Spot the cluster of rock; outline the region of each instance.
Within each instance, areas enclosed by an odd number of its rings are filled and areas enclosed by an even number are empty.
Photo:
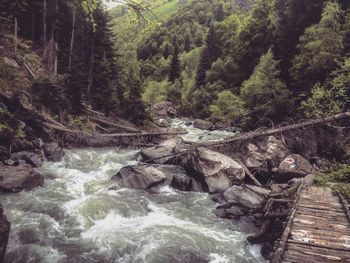
[[[214,213],[219,217],[229,219],[238,219],[242,216],[247,216],[257,223],[262,225],[260,235],[250,236],[248,240],[254,243],[262,241],[269,245],[275,237],[271,237],[278,228],[270,230],[271,224],[280,226],[280,231],[283,227],[281,220],[285,219],[289,212],[289,203],[283,204],[277,208],[278,212],[277,221],[269,219],[266,223],[265,208],[268,202],[275,198],[286,197],[294,195],[301,183],[312,183],[312,175],[318,167],[312,164],[305,158],[298,154],[293,154],[283,141],[273,136],[245,143],[242,148],[229,156],[221,153],[216,150],[204,148],[186,144],[181,138],[170,139],[156,146],[142,150],[139,158],[140,164],[124,167],[113,177],[121,187],[125,187],[148,190],[161,184],[165,184],[182,191],[198,191],[212,193],[212,199],[219,203]],[[266,256],[272,248],[268,248]],[[270,231],[270,235],[266,235],[267,231]],[[268,237],[266,241],[262,239]]]
[[[63,149],[56,143],[48,143],[43,145],[42,149],[44,154],[39,151],[37,152],[23,151],[12,153],[9,158],[0,162],[0,193],[16,193],[23,190],[28,191],[43,185],[44,181],[44,177],[34,169],[40,167],[45,159],[49,161],[58,161],[62,159],[63,155]],[[0,203],[0,262],[3,262],[3,259],[8,241],[10,228],[10,224],[3,213],[3,209]]]

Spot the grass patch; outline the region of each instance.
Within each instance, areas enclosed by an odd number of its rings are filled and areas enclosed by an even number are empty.
[[[340,192],[345,195],[348,200],[350,201],[350,164],[335,164],[328,170],[321,174],[321,173],[317,174],[315,180],[315,184],[319,186],[326,186],[330,187],[335,190]]]

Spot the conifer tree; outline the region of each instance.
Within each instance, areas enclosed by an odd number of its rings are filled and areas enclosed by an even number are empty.
[[[184,50],[187,52],[191,51],[191,42],[190,35],[188,34],[186,34],[185,39],[184,46]]]
[[[222,3],[219,3],[216,8],[215,11],[215,16],[214,14],[215,19],[217,22],[221,22],[223,21],[225,17],[224,16],[224,8]]]
[[[204,86],[206,82],[206,72],[210,69],[211,63],[211,61],[208,48],[204,47],[202,51],[199,63],[197,70],[196,79],[196,87],[199,88]]]
[[[169,73],[169,81],[171,81],[173,83],[178,79],[180,78],[180,66],[179,53],[179,49],[177,45],[176,45],[174,49],[174,51],[171,62]]]
[[[241,95],[249,110],[249,114],[253,123],[260,118],[270,118],[276,120],[283,120],[290,104],[289,92],[285,83],[280,78],[279,62],[274,57],[272,50],[270,48],[267,53],[261,57],[259,64],[255,68],[254,72],[248,80],[244,82],[241,91]]]
[[[343,39],[341,31],[340,17],[341,11],[339,4],[336,2],[328,2],[323,11],[321,21],[317,24],[307,28],[304,34],[300,39],[299,49],[300,53],[294,58],[293,63],[292,74],[297,83],[297,85],[300,89],[308,91],[318,82],[323,82],[327,79],[329,74],[336,66],[336,60],[340,58],[343,47]]]

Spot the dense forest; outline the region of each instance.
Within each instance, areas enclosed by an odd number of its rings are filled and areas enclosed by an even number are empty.
[[[45,66],[45,70],[48,74],[45,79],[39,77],[32,87],[41,103],[45,105],[54,115],[67,116],[66,112],[73,115],[79,115],[82,109],[82,104],[86,103],[108,115],[112,112],[120,116],[132,116],[135,122],[145,119],[138,82],[121,83],[118,74],[121,67],[113,45],[113,35],[110,28],[110,19],[102,1],[85,1],[23,0],[21,1],[0,1],[1,35],[10,38],[14,46],[14,56],[21,58],[24,54],[21,49],[20,41],[9,36],[17,36],[33,48],[42,59]],[[11,80],[11,75],[5,63],[1,60],[1,80]],[[130,9],[140,10],[141,6],[134,6]],[[127,108],[132,100],[135,107]],[[125,92],[127,84],[132,92]],[[1,88],[8,89],[5,81]],[[139,101],[140,107],[135,106]],[[18,77],[12,76],[14,80]]]
[[[199,1],[160,1],[164,3],[156,11],[156,19],[152,18],[152,24],[137,30],[137,36],[121,37],[122,41],[117,44],[121,50],[128,50],[129,65],[137,71],[141,82],[144,102],[148,105],[164,100],[172,101],[183,115],[220,121],[251,128],[269,123],[269,119],[278,123],[290,117],[297,119],[308,117],[322,116],[348,109],[349,79],[349,42],[350,14],[348,1],[303,1],[295,0],[281,1],[277,0],[261,1]],[[116,34],[122,35],[130,29],[134,33],[135,23],[124,23],[121,28],[118,22],[125,21],[125,17],[131,15],[122,7],[118,7],[111,12]],[[170,18],[162,16],[161,7],[175,12]],[[179,12],[173,11],[175,5]]]
[[[53,78],[35,83],[36,87],[55,87],[45,103],[53,106],[52,113],[61,115],[65,110],[79,115],[83,101],[108,114],[113,113],[141,125],[147,117],[146,108],[157,102],[166,100],[173,103],[181,115],[212,120],[248,128],[253,128],[271,122],[278,123],[288,118],[301,118],[327,115],[348,109],[350,53],[350,14],[348,1],[306,1],[297,0],[241,1],[221,0],[199,1],[175,0],[144,1],[137,5],[120,5],[108,12],[100,1],[78,1],[22,0],[22,1],[1,1],[1,34],[17,33],[20,37],[31,41],[34,48],[42,55],[47,70],[60,78],[59,86]]]

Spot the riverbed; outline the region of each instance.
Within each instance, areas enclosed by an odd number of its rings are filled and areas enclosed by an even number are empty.
[[[137,163],[138,150],[110,149],[91,149],[65,150],[65,158],[59,163],[44,162],[43,167],[36,169],[45,176],[44,186],[33,191],[14,194],[0,195],[0,202],[4,207],[5,213],[12,225],[5,263],[101,263],[105,262],[136,263],[172,263],[178,262],[199,263],[204,262],[223,263],[264,262],[260,255],[260,246],[250,246],[245,239],[254,229],[251,225],[242,221],[233,221],[216,218],[213,212],[216,205],[207,193],[181,192],[163,185],[151,192],[121,188],[109,179],[122,167]],[[184,139],[193,141],[219,139],[226,137],[228,133],[202,131],[176,121],[174,125],[185,127],[189,132]]]

